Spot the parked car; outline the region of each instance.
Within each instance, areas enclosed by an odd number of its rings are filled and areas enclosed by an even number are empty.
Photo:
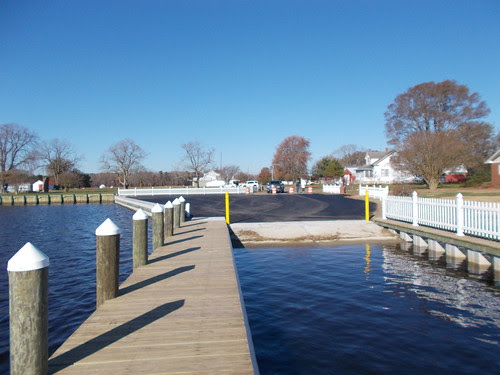
[[[258,181],[254,180],[248,180],[250,181],[246,181],[243,185],[245,187],[249,187],[253,189],[253,191],[258,191],[259,189],[259,185]]]
[[[279,193],[284,193],[285,190],[283,182],[280,180],[272,180],[274,181],[270,181],[267,185],[267,193],[271,193],[272,191],[273,186],[276,187],[276,192]]]

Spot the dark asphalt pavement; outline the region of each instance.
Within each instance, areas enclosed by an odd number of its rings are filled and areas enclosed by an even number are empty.
[[[341,195],[305,194],[279,194],[275,195],[267,194],[256,194],[252,195],[230,195],[230,207],[231,223],[252,222],[308,221],[335,220],[364,220],[364,201],[351,199]],[[191,214],[195,217],[225,216],[225,199],[224,195],[213,194],[215,195],[190,195],[184,197],[191,207]],[[146,201],[164,204],[168,201],[173,201],[177,196],[156,196],[139,198]],[[375,204],[371,203],[370,209],[372,213],[375,209]]]

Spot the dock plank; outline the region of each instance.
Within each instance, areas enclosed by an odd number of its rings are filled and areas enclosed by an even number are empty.
[[[166,245],[154,251],[147,265],[139,268],[122,284],[117,298],[107,301],[84,322],[53,355],[49,360],[49,374],[189,374],[254,374],[258,373],[235,269],[229,235],[224,221],[218,218],[205,219],[187,222]]]

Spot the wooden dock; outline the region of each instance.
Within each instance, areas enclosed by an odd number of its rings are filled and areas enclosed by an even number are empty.
[[[232,253],[232,249],[226,224],[222,218],[200,218],[184,224],[166,245],[156,250],[150,257],[148,265],[138,268],[120,287],[120,295],[115,299],[107,301],[83,323],[81,327],[59,348],[49,360],[49,374],[156,374],[258,374],[251,338]]]

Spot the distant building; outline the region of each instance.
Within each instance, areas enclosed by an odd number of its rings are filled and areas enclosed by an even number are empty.
[[[500,149],[499,149],[484,163],[487,164],[491,164],[491,181],[493,186],[496,187],[500,187]]]
[[[411,182],[418,180],[417,177],[406,172],[397,169],[392,165],[391,160],[397,153],[394,151],[385,150],[385,152],[377,151],[370,151],[365,154],[365,166],[355,168],[355,182],[362,184],[385,184]]]
[[[43,192],[44,190],[44,182],[41,180],[39,180],[32,184],[32,191],[35,192]]]
[[[221,175],[213,170],[210,170],[210,171],[204,174],[204,176],[199,178],[199,187],[216,187],[223,186],[225,185],[225,181],[220,179]],[[194,178],[193,181],[193,186],[196,186],[196,178]]]

